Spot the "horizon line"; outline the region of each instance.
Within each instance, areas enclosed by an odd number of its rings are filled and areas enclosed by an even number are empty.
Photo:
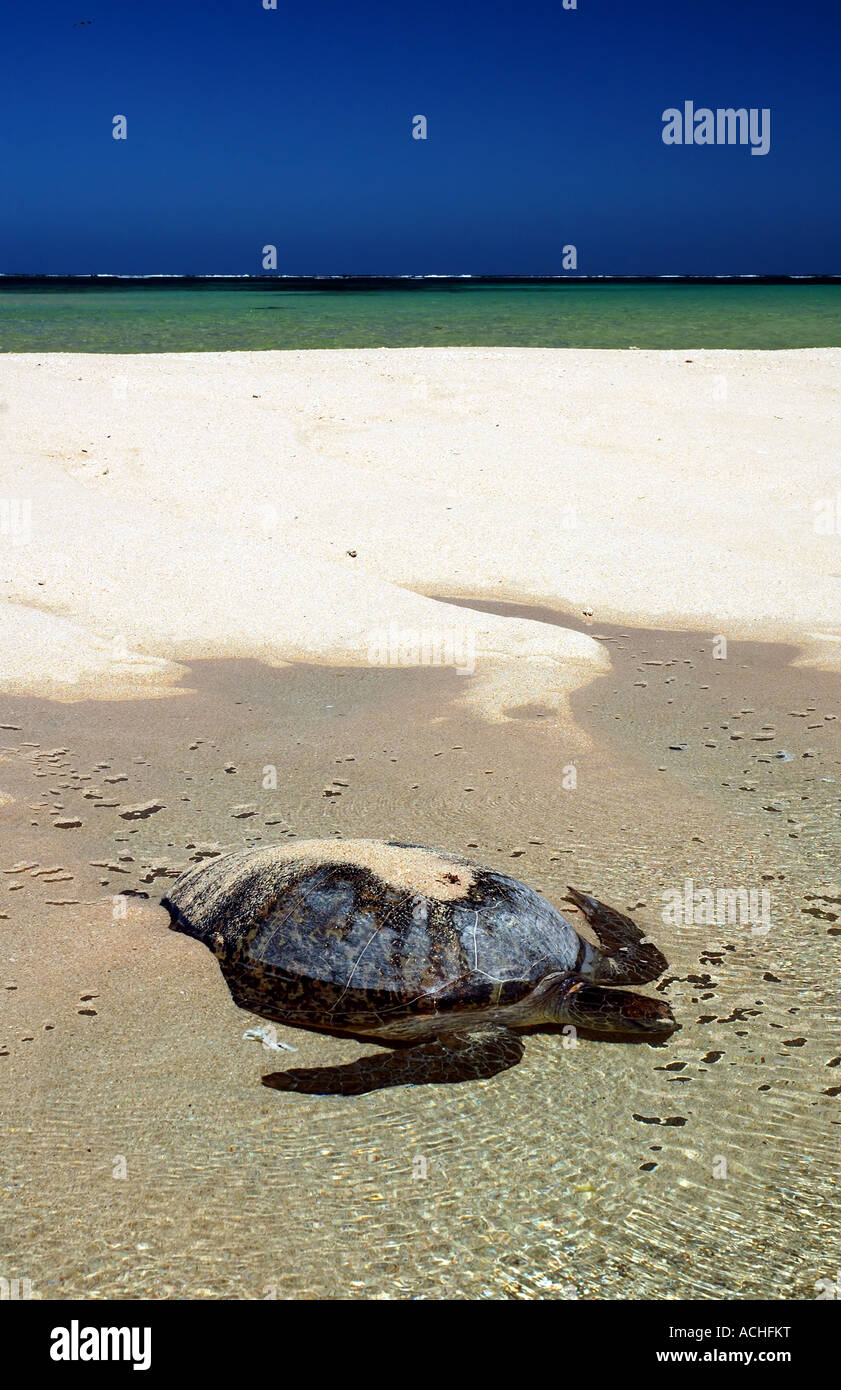
[[[841,283],[841,275],[822,272],[796,273],[733,273],[629,274],[532,274],[455,272],[447,273],[400,273],[390,274],[347,272],[303,274],[273,272],[251,273],[144,272],[140,273],[106,272],[0,272],[0,283],[87,282],[136,282],[159,281],[201,282],[218,281],[259,283],[266,286],[275,283],[321,284],[328,282],[387,283],[392,284],[444,282],[561,284],[565,283],[632,282],[714,283],[722,281],[772,283],[800,282]]]

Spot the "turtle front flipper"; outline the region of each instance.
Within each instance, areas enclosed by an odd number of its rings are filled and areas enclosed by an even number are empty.
[[[516,1065],[521,1060],[524,1050],[523,1040],[516,1032],[505,1027],[480,1026],[440,1038],[362,1057],[353,1062],[334,1066],[295,1068],[264,1075],[261,1082],[268,1088],[309,1094],[355,1096],[390,1087],[452,1084],[488,1079]]]
[[[581,909],[598,938],[601,950],[596,954],[590,978],[596,983],[607,985],[643,984],[658,979],[668,967],[668,961],[651,942],[646,940],[642,931],[630,918],[590,896],[569,886],[567,890],[570,900]]]

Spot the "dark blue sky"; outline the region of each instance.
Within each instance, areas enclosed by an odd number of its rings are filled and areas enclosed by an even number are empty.
[[[583,0],[570,12],[557,0],[279,1],[276,13],[251,0],[16,0],[5,8],[2,33],[0,271],[38,273],[260,273],[263,244],[278,245],[278,270],[290,273],[560,273],[563,244],[577,245],[579,273],[841,273],[841,0]],[[668,147],[662,143],[662,111],[690,99],[697,105],[771,108],[771,152],[753,157],[747,147]],[[411,118],[428,117],[428,140],[411,139]],[[111,138],[115,114],[127,116],[128,140]]]

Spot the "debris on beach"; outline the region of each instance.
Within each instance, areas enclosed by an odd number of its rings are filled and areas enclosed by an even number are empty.
[[[165,808],[164,804],[156,800],[152,800],[147,802],[125,807],[119,814],[121,818],[128,820],[143,819]]]
[[[260,1041],[266,1050],[275,1051],[285,1050],[296,1053],[297,1048],[277,1038],[275,1029],[273,1025],[267,1025],[252,1028],[247,1030],[243,1033],[243,1040],[253,1040]]]

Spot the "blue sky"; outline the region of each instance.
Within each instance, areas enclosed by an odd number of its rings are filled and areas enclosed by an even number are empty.
[[[4,12],[0,136],[4,206],[0,218],[0,271],[7,273],[260,273],[262,246],[276,244],[280,272],[561,274],[562,247],[574,243],[583,274],[840,273],[841,269],[841,0],[648,0],[578,0],[577,10],[564,10],[561,0],[390,0],[386,3],[278,0],[278,11],[266,11],[259,0],[20,0]],[[746,147],[668,147],[662,142],[662,112],[689,99],[697,105],[771,108],[771,152],[756,158]],[[412,116],[427,116],[428,140],[412,139]],[[112,139],[112,117],[126,116],[128,139]]]

